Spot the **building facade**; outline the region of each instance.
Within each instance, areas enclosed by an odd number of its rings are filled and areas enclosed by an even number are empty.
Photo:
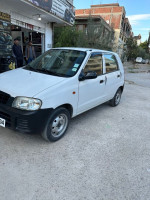
[[[75,20],[75,24],[78,31],[84,31],[87,36],[89,31],[92,32],[88,29],[92,29],[93,37],[94,37],[95,43],[100,44],[100,40],[101,42],[104,38],[111,43],[110,46],[110,50],[112,46],[111,45],[114,38],[114,31],[112,27],[107,23],[106,22],[102,17],[98,15],[99,16],[93,15],[95,16],[76,16]],[[98,35],[99,33],[99,37],[97,37]],[[107,48],[109,46],[108,44]]]
[[[136,41],[138,46],[141,44],[141,38],[142,38],[140,34],[138,36],[134,36],[134,40]]]
[[[104,28],[104,32],[109,32],[113,31],[113,29],[110,25],[106,23],[104,19],[100,16],[96,16],[96,15],[94,16],[90,16],[90,17],[88,16],[76,16],[75,21],[75,25],[76,23],[77,30],[81,31],[85,31],[87,29],[88,21],[91,17],[92,19],[92,21],[93,21],[95,25],[101,22],[102,25],[103,23]]]
[[[0,54],[1,64],[0,68],[2,68],[5,62],[7,63],[5,58],[10,56],[9,50],[11,53],[11,48],[13,44],[13,39],[18,38],[24,54],[25,54],[25,48],[29,40],[32,40],[35,48],[36,54],[37,56],[53,47],[53,28],[55,25],[59,26],[66,25],[68,26],[74,24],[75,18],[75,10],[73,4],[73,0],[1,0],[0,3]],[[4,48],[6,52],[7,50],[7,54],[4,54]],[[9,36],[9,42],[6,41]]]
[[[124,7],[119,5],[118,3],[113,3],[115,4],[108,4],[92,5],[90,9],[80,9],[75,12],[76,17],[86,16],[90,15],[95,16],[100,16],[114,29],[115,33],[115,37],[114,50],[121,55],[123,52],[123,47],[127,39],[132,33],[132,29],[130,24],[128,18],[126,18],[126,12]]]

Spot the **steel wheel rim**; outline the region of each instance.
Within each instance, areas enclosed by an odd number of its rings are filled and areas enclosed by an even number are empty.
[[[121,93],[120,95],[119,91],[116,95],[115,100],[115,104],[118,105],[120,101],[121,97]]]
[[[57,138],[61,136],[65,131],[67,127],[68,123],[68,118],[65,114],[61,114],[59,115],[53,120],[51,128],[51,132],[53,137]]]

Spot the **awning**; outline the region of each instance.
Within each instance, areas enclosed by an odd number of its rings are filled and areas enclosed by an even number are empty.
[[[62,25],[62,24],[67,25],[71,25],[71,24],[57,16],[52,13],[49,12],[33,4],[27,0],[0,0],[0,8],[1,10],[1,7],[3,12],[6,8],[6,11],[10,9],[12,13],[18,13],[19,14],[25,17],[27,17],[31,19],[32,20],[37,20],[39,14],[41,17],[43,22],[46,23],[51,22],[56,23]],[[11,13],[7,13],[10,14],[12,14]]]

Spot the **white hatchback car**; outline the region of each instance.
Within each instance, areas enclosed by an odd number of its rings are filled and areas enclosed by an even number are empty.
[[[54,48],[43,54],[31,63],[24,67],[4,73],[0,75],[0,127],[6,127],[26,133],[35,132],[41,133],[44,138],[49,141],[55,141],[61,138],[65,133],[68,127],[70,119],[88,110],[105,102],[109,101],[112,106],[116,106],[119,104],[124,87],[124,69],[119,56],[115,53],[107,51],[93,49],[73,48]]]

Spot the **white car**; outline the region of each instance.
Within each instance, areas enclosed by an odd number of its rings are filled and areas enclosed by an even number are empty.
[[[55,141],[61,138],[65,133],[68,127],[70,119],[88,110],[105,102],[110,101],[111,106],[116,106],[119,104],[124,87],[124,69],[119,56],[115,53],[107,51],[93,49],[75,48],[54,48],[43,54],[31,63],[24,67],[4,73],[0,75],[0,127],[6,127],[23,132],[28,133],[32,132],[41,133],[44,138],[49,141]]]
[[[141,57],[137,57],[136,59],[136,63],[142,63],[142,59],[143,60]]]

